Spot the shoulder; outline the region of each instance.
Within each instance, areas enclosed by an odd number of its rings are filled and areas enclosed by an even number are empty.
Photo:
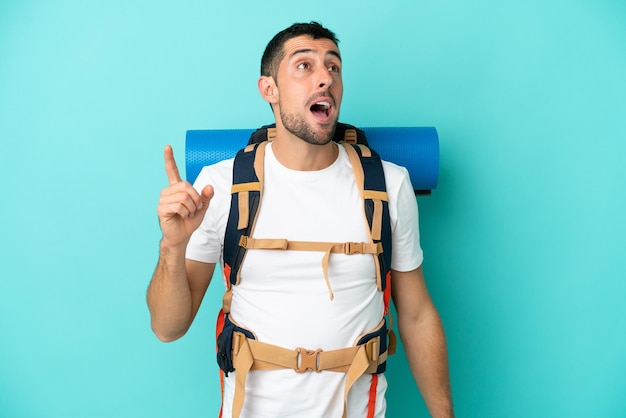
[[[413,193],[413,187],[410,180],[408,170],[404,167],[388,161],[383,160],[382,162],[388,194],[397,195],[401,189],[408,189]]]
[[[226,183],[229,188],[232,183],[233,159],[223,160],[217,163],[203,167],[194,182],[194,188],[201,191],[203,187],[209,184],[215,186]]]
[[[214,202],[223,200],[229,202],[230,202],[230,197],[233,178],[233,163],[234,159],[227,159],[211,165],[203,167],[194,182],[193,187],[199,192],[207,185],[213,186],[215,194],[212,200]]]
[[[383,169],[386,177],[395,181],[399,180],[401,181],[408,177],[408,171],[405,167],[401,166],[389,161],[382,160]]]

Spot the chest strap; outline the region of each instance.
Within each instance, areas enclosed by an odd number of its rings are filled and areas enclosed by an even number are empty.
[[[239,246],[247,250],[252,249],[279,250],[288,251],[308,251],[325,252],[322,261],[322,266],[324,278],[331,300],[333,300],[334,296],[328,275],[328,266],[331,253],[336,253],[349,255],[358,254],[370,254],[376,256],[380,255],[383,251],[382,243],[350,242],[341,243],[325,242],[291,241],[284,239],[262,239],[252,238],[242,235],[239,241]]]
[[[288,349],[247,338],[245,334],[238,332],[233,332],[233,365],[236,371],[235,378],[235,389],[233,401],[233,418],[239,418],[245,398],[245,384],[249,370],[264,370],[293,369],[296,373],[329,371],[346,373],[346,379],[344,387],[344,408],[343,417],[346,417],[347,396],[352,386],[358,378],[367,373],[376,373],[379,366],[387,360],[388,352],[379,353],[381,341],[381,337],[372,338],[367,342],[357,346],[327,351],[298,348],[294,350]]]

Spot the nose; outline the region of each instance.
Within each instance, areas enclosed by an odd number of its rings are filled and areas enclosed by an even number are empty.
[[[329,69],[324,66],[321,66],[321,68],[318,72],[318,86],[321,90],[322,88],[326,89],[330,87],[333,83],[333,78],[331,73]]]

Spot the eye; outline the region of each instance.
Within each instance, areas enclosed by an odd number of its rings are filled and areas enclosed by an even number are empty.
[[[333,65],[329,65],[328,70],[329,72],[333,72],[338,73],[340,72],[340,67],[337,65],[331,64]]]
[[[296,68],[303,70],[309,69],[310,68],[310,64],[307,62],[301,62],[303,63],[299,63]]]

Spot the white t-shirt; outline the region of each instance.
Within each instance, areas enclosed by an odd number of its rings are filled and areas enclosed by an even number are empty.
[[[329,282],[335,297],[332,301],[323,275],[322,252],[259,250],[249,250],[242,266],[240,283],[233,288],[231,316],[241,326],[255,333],[259,341],[294,349],[298,347],[329,350],[353,346],[359,336],[373,329],[381,320],[384,308],[381,292],[377,289],[375,267],[372,254],[355,255],[331,254],[328,269]],[[266,148],[263,196],[253,236],[257,238],[283,238],[300,241],[345,242],[368,242],[368,234],[360,196],[354,181],[353,171],[344,147],[339,146],[339,158],[330,166],[320,171],[297,171],[286,168],[275,159],[270,142]],[[250,371],[247,378],[245,400],[241,418],[310,417],[340,417],[343,410],[343,394],[345,374],[336,372],[300,373],[286,370]],[[409,271],[419,267],[423,258],[419,237],[417,204],[407,170],[388,162],[383,162],[389,201],[393,249],[391,267],[398,271]],[[187,258],[210,263],[221,261],[224,234],[230,207],[233,159],[203,168],[194,185],[199,191],[207,184],[214,185],[215,193],[202,224],[192,236],[187,249]],[[363,375],[353,386],[349,394],[347,410],[348,417],[362,417],[366,415],[371,375]],[[225,379],[223,417],[230,417],[235,383],[235,371]],[[380,375],[377,390],[376,417],[384,417],[386,407],[384,397],[387,385],[384,375]]]

